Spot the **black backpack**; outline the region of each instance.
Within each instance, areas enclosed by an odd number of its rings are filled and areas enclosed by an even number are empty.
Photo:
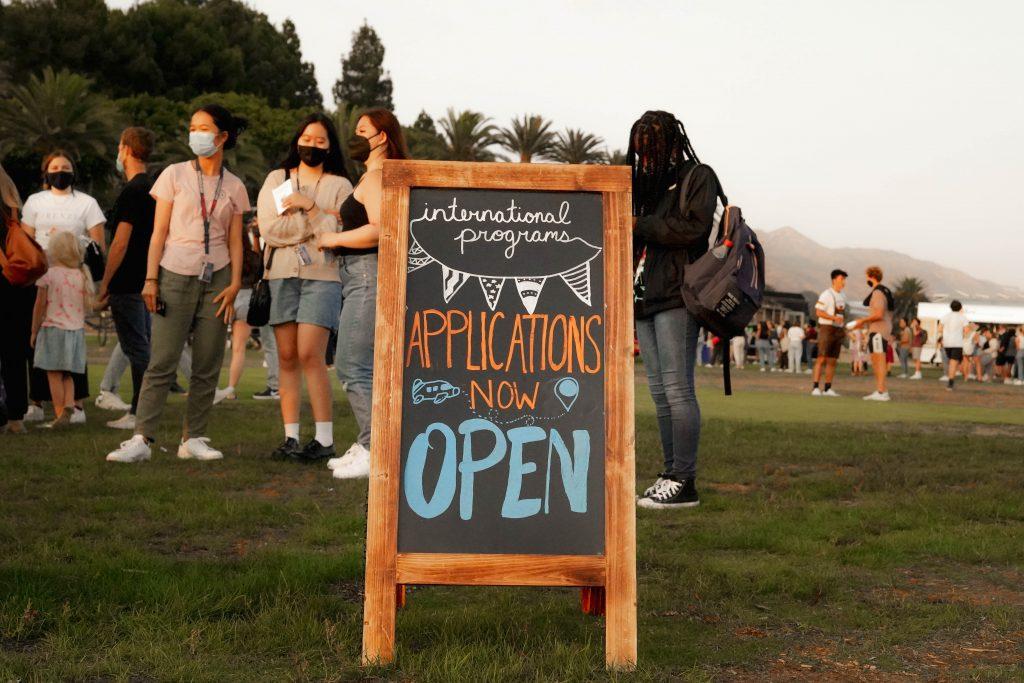
[[[765,260],[764,253],[755,233],[745,222],[738,206],[726,205],[713,248],[686,268],[683,275],[682,294],[687,309],[705,328],[727,341],[733,337],[744,334],[747,326],[761,306],[765,284]],[[731,383],[728,359],[723,365],[725,393],[731,396]]]

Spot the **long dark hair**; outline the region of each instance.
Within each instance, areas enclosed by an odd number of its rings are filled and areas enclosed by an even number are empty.
[[[198,107],[193,113],[201,111],[209,115],[219,130],[228,134],[228,138],[223,147],[224,150],[230,150],[236,146],[238,136],[248,128],[248,122],[246,118],[234,115],[222,105],[211,103]]]
[[[329,147],[323,163],[324,172],[351,180],[346,169],[345,162],[335,125],[331,119],[322,113],[316,112],[305,117],[300,123],[289,144],[288,150],[285,158],[278,167],[282,169],[297,168],[300,162],[297,148],[299,139],[310,124],[316,123],[322,125],[327,132]]]
[[[626,159],[632,170],[632,187],[634,215],[648,215],[654,212],[659,202],[669,186],[678,181],[680,168],[688,161],[700,163],[683,125],[673,114],[663,111],[647,111],[634,124],[631,130]]]

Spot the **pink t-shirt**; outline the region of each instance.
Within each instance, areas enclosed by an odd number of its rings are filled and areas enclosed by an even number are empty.
[[[168,166],[160,175],[151,189],[151,194],[155,199],[173,202],[168,234],[160,266],[179,275],[195,276],[201,273],[204,256],[204,231],[197,174],[194,162],[188,161]],[[239,178],[225,169],[220,196],[210,219],[210,259],[216,271],[230,264],[228,233],[233,216],[252,210],[246,190]],[[212,207],[219,176],[203,175],[207,210]]]
[[[47,289],[47,306],[41,327],[51,327],[67,330],[76,330],[83,329],[85,325],[85,314],[86,282],[85,275],[81,270],[58,265],[51,265],[47,271],[36,283],[37,287]]]

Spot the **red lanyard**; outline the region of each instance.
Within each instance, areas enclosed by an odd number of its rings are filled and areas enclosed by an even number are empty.
[[[205,198],[205,193],[204,180],[197,160],[195,165],[200,196],[202,217],[204,226],[204,251],[207,256],[210,252],[210,218],[216,210],[217,203],[221,192],[224,175],[223,163],[221,166],[217,185],[212,203],[208,213]]]

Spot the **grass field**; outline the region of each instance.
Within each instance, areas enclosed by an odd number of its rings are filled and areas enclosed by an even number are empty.
[[[211,436],[228,457],[218,463],[181,462],[165,451],[139,466],[105,464],[102,456],[124,436],[101,425],[113,416],[90,406],[88,426],[61,432],[0,437],[0,680],[472,680],[586,681],[591,680],[1024,680],[1024,388],[970,385],[949,396],[936,381],[892,381],[893,404],[866,404],[858,398],[870,390],[866,379],[839,378],[836,389],[855,398],[811,399],[806,377],[736,372],[736,396],[723,398],[717,371],[699,371],[704,424],[699,483],[703,504],[697,510],[638,514],[639,668],[635,674],[610,676],[603,671],[603,623],[580,612],[577,590],[415,588],[397,622],[398,662],[393,668],[365,671],[359,667],[366,482],[331,480],[326,469],[270,461],[265,455],[280,438],[277,405],[246,398],[263,383],[254,352],[239,400],[216,408]],[[652,407],[642,380],[638,384],[637,447],[642,486],[657,472],[660,458]],[[339,391],[337,439],[344,448],[354,436],[354,424]],[[165,423],[164,445],[173,441],[183,401],[175,397]],[[94,390],[105,351],[92,349]]]

